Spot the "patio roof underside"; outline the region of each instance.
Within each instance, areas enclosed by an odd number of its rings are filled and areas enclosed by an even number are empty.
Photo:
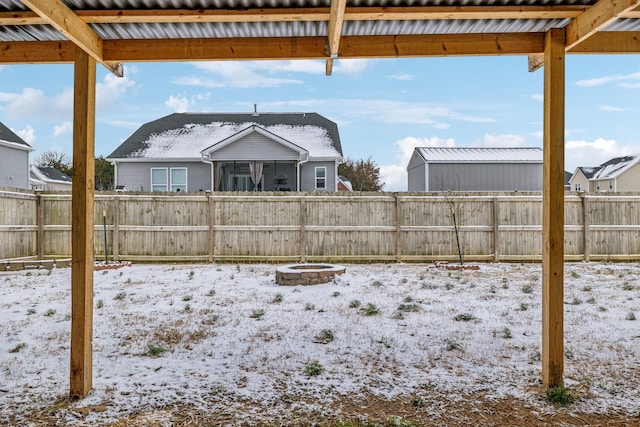
[[[118,63],[135,61],[238,60],[275,59],[326,59],[328,75],[334,59],[428,56],[494,55],[531,55],[530,59],[544,52],[544,33],[551,28],[565,28],[567,53],[636,53],[640,51],[640,0],[526,0],[416,0],[295,0],[44,0],[0,0],[0,63],[45,63],[74,62],[74,44],[117,74],[122,71]]]

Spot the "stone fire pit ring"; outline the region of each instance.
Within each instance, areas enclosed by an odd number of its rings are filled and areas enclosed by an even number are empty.
[[[334,280],[335,275],[341,275],[345,272],[346,268],[340,265],[316,263],[304,263],[302,264],[295,264],[282,266],[276,268],[276,283],[280,285],[290,286],[305,285],[311,285],[328,283]]]

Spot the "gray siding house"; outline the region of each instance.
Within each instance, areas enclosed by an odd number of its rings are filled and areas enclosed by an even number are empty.
[[[132,191],[268,191],[337,191],[337,165],[343,159],[337,124],[316,113],[255,113],[175,113],[143,125],[106,158],[115,165],[115,187]]]
[[[542,191],[542,182],[543,153],[541,148],[479,148],[465,147],[461,148],[417,147],[414,151],[407,167],[408,183],[408,191],[419,192],[462,191]]]
[[[4,124],[0,123],[0,187],[11,187],[25,189],[29,189],[29,153],[33,150],[29,144],[8,128]]]

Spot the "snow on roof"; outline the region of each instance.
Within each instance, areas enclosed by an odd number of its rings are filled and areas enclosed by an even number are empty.
[[[311,158],[328,157],[341,157],[340,153],[334,148],[331,140],[326,130],[320,127],[312,125],[302,125],[298,126],[286,125],[261,126],[253,122],[238,123],[226,122],[214,122],[206,124],[187,124],[182,127],[153,134],[141,145],[145,146],[134,153],[129,157],[148,158],[198,158],[201,151],[251,126],[258,126],[307,150]]]
[[[543,159],[543,153],[541,148],[529,147],[499,148],[467,147],[458,147],[454,148],[444,147],[416,147],[416,149],[427,162],[433,162],[456,163],[464,162],[497,163],[509,162],[528,163],[542,163]]]
[[[615,178],[627,169],[640,161],[640,155],[636,155],[634,156],[627,156],[615,158],[608,161],[602,164],[599,168],[593,175],[590,179],[598,180]]]

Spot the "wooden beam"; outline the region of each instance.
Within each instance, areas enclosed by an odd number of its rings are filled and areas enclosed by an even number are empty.
[[[94,232],[94,152],[95,116],[96,61],[77,46],[74,68],[73,166],[72,195],[72,221],[71,322],[70,391],[71,396],[84,396],[92,389],[92,350],[93,294]]]
[[[331,0],[330,17],[328,25],[328,35],[329,51],[330,55],[337,55],[339,50],[340,40],[342,34],[342,30],[346,4],[346,0]]]
[[[640,0],[599,0],[596,4],[570,22],[566,27],[566,49],[571,49],[595,34],[595,33],[617,19],[619,16],[632,11],[640,4]]]
[[[325,72],[326,76],[331,76],[332,74],[333,65],[334,61],[332,58],[330,58],[326,60],[325,67]]]
[[[21,0],[24,4],[54,27],[77,46],[78,46],[93,58],[119,77],[123,76],[123,69],[121,64],[105,62],[102,57],[102,39],[84,22],[75,13],[59,0]]]
[[[596,54],[600,53],[615,54],[625,54],[640,53],[640,32],[603,32],[601,31],[590,37],[576,46],[568,50],[569,53],[584,54]]]
[[[530,72],[534,72],[536,71],[544,65],[544,54],[532,54],[528,55],[528,71]]]
[[[563,384],[563,373],[564,363],[563,342],[564,338],[563,317],[564,225],[564,157],[565,73],[565,29],[550,29],[545,36],[544,69],[544,111],[543,174],[543,237],[542,260],[542,378],[545,386],[554,387]]]
[[[232,22],[323,22],[330,21],[330,8],[319,7],[317,8],[292,8],[228,10],[214,9],[162,9],[140,10],[119,9],[101,10],[74,10],[73,12],[85,23],[103,23],[107,24],[124,23],[177,23]],[[350,21],[407,20],[474,20],[485,19],[489,16],[493,19],[574,19],[589,8],[584,5],[555,5],[551,6],[449,6],[373,7],[345,7],[344,20]],[[0,25],[42,25],[50,23],[32,11],[13,11],[11,12],[0,12]],[[629,13],[640,14],[638,11]]]
[[[0,63],[7,64],[51,63],[73,63],[75,55],[75,47],[72,42],[64,41],[44,41],[40,42],[0,42]]]

